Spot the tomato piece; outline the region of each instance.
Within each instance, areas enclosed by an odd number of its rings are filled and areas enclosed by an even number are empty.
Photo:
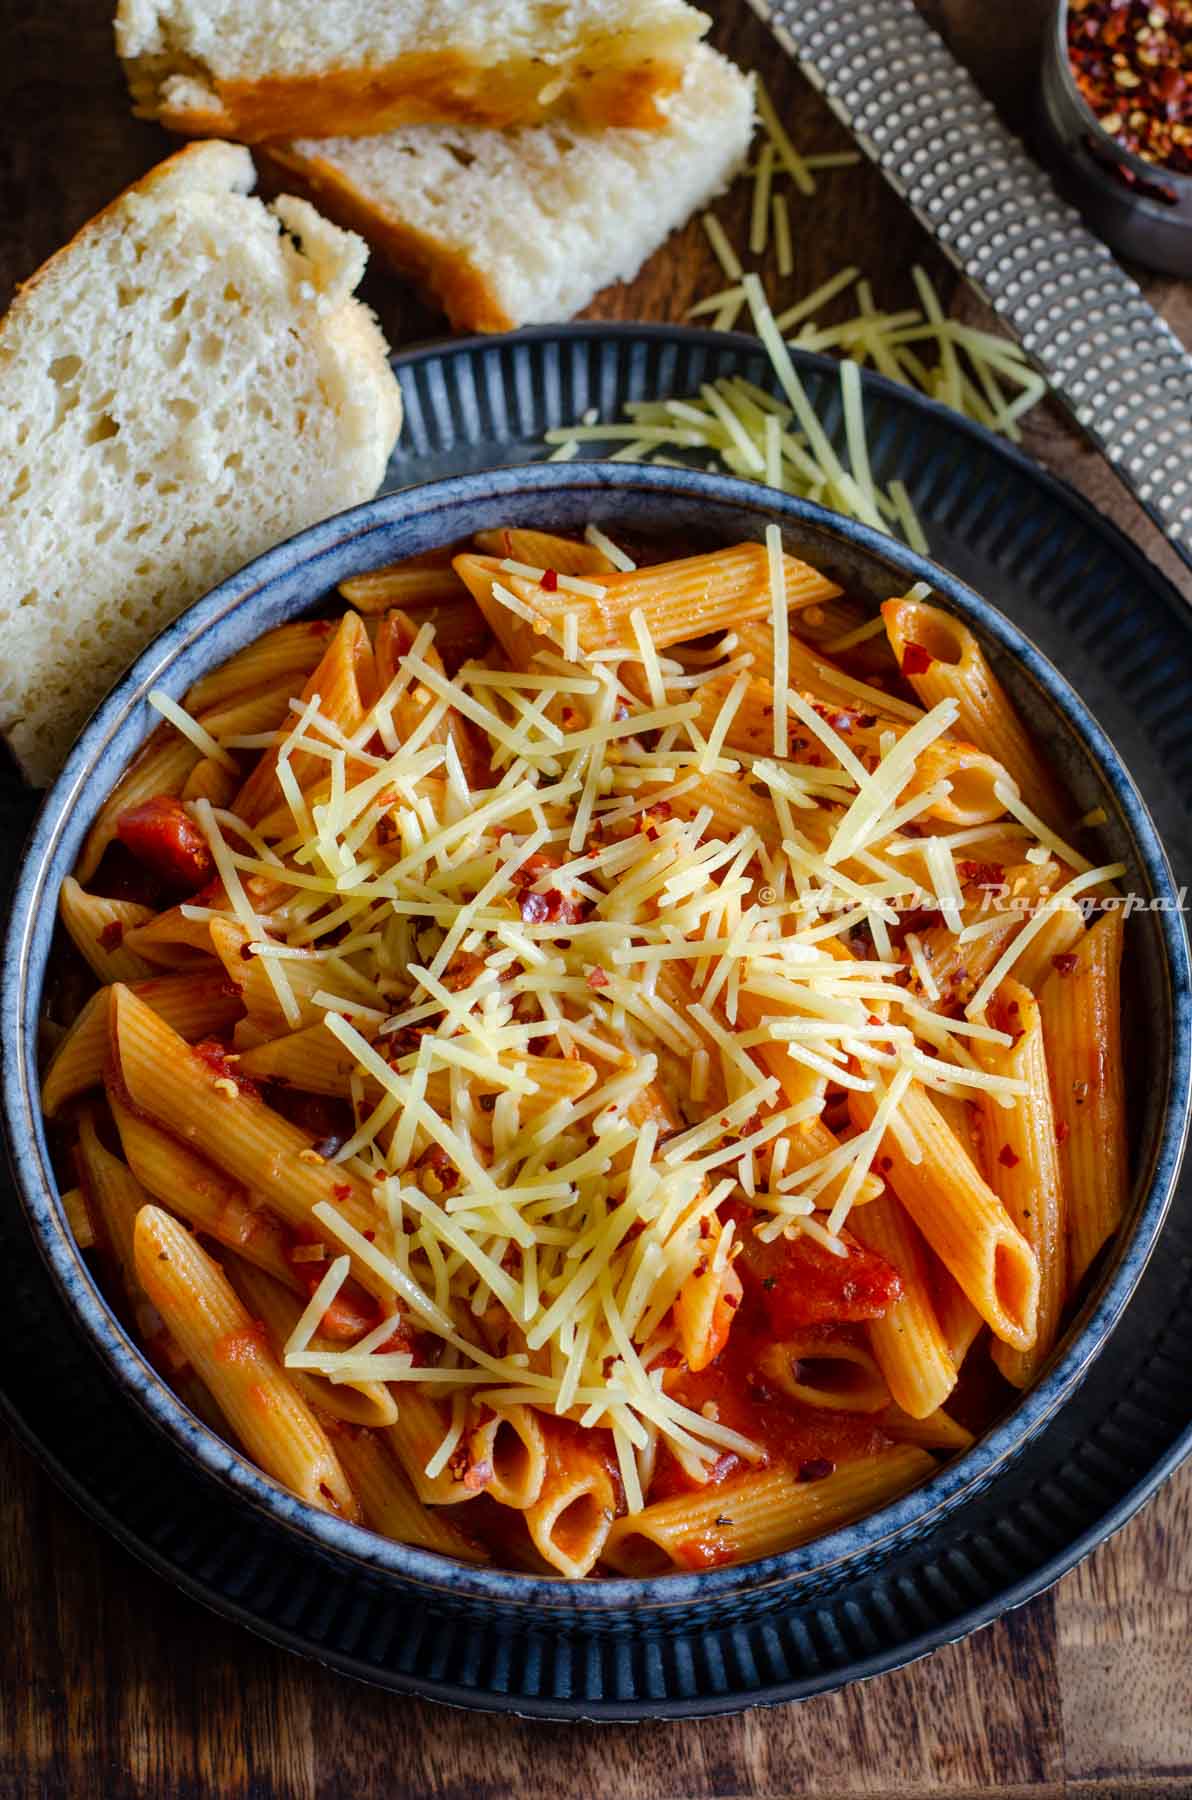
[[[204,835],[176,796],[160,795],[123,810],[117,821],[117,837],[134,857],[175,890],[192,893],[211,878],[213,859]]]
[[[765,1244],[747,1230],[739,1235],[744,1248],[736,1266],[756,1294],[775,1337],[781,1338],[810,1325],[857,1322],[880,1317],[902,1296],[902,1282],[896,1270],[878,1254],[862,1246],[846,1232],[841,1234],[848,1254],[840,1258],[806,1235]]]

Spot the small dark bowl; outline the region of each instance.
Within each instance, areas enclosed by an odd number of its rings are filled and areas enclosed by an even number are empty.
[[[6,943],[1,1009],[4,1117],[18,1190],[36,1243],[81,1329],[127,1395],[181,1450],[233,1493],[303,1540],[313,1557],[364,1564],[395,1598],[417,1590],[442,1611],[556,1626],[579,1614],[594,1629],[617,1635],[641,1624],[722,1624],[780,1609],[795,1589],[803,1600],[871,1567],[984,1488],[1067,1401],[1108,1339],[1137,1284],[1163,1224],[1178,1172],[1187,1121],[1191,1006],[1187,943],[1169,866],[1144,804],[1115,750],[1066,682],[1021,632],[962,582],[890,539],[812,505],[739,480],[670,468],[571,463],[466,475],[389,495],[309,530],[267,554],[193,606],[144,653],[87,725],[39,816],[17,887]],[[180,1403],[125,1334],[98,1289],[65,1220],[38,1102],[37,1024],[54,931],[57,893],[104,798],[157,719],[145,697],[154,686],[179,699],[189,685],[267,629],[308,612],[346,577],[501,524],[575,531],[589,521],[651,534],[687,530],[695,542],[759,540],[770,521],[780,522],[787,546],[874,604],[922,579],[974,631],[1083,812],[1101,805],[1107,814],[1097,853],[1126,862],[1125,888],[1160,903],[1131,920],[1129,990],[1135,1015],[1145,1024],[1149,1065],[1135,1108],[1132,1209],[1079,1313],[1035,1386],[966,1453],[877,1513],[803,1547],[753,1563],[665,1577],[567,1582],[471,1566],[376,1536],[306,1506],[219,1439]]]
[[[1192,177],[1149,162],[1124,147],[1104,129],[1078,89],[1069,60],[1067,38],[1068,0],[1058,0],[1044,35],[1037,119],[1041,150],[1060,186],[1092,228],[1113,250],[1150,268],[1179,276],[1192,276]]]

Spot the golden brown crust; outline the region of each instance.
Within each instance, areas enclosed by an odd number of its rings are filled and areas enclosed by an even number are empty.
[[[440,305],[455,329],[494,333],[513,329],[518,322],[509,316],[485,273],[460,249],[413,228],[363,197],[358,189],[331,164],[319,158],[300,155],[290,147],[271,145],[260,151],[261,162],[280,175],[287,191],[297,190],[337,224],[360,233],[399,274],[410,279]]]
[[[588,124],[660,130],[667,120],[658,102],[676,90],[683,77],[682,54],[669,51],[630,62],[620,59],[603,62],[580,55],[567,64],[547,66],[530,58],[489,65],[457,51],[437,51],[413,55],[373,68],[344,68],[307,76],[268,77],[249,81],[223,81],[207,77],[214,96],[210,106],[173,106],[166,100],[146,101],[138,83],[138,111],[185,135],[225,135],[253,144],[294,137],[371,135],[413,124],[453,122],[496,127],[539,122],[557,112]]]

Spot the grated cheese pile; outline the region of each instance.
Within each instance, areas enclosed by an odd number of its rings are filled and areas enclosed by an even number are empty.
[[[662,1369],[678,1343],[673,1303],[698,1278],[720,1283],[738,1251],[723,1202],[747,1199],[762,1239],[805,1232],[838,1254],[848,1213],[880,1187],[869,1168],[911,1079],[955,1098],[986,1089],[1011,1105],[1022,1084],[984,1071],[974,1044],[1011,1041],[984,1021],[984,1003],[1017,955],[1012,943],[959,1018],[936,1011],[920,938],[901,951],[892,936],[905,905],[935,906],[940,931],[971,934],[972,886],[957,853],[980,858],[982,842],[1039,844],[1028,815],[957,833],[931,821],[948,785],[918,780],[921,759],[956,723],[955,701],[922,710],[847,675],[856,698],[829,705],[788,684],[787,589],[791,564],[771,526],[769,616],[715,641],[654,649],[644,614],[634,614],[634,648],[585,649],[587,614],[546,605],[601,596],[601,577],[576,581],[507,561],[492,589],[518,628],[532,620],[533,656],[515,669],[496,651],[447,675],[425,623],[359,727],[347,737],[312,697],[250,747],[275,751],[282,806],[255,827],[202,800],[191,807],[206,833],[249,959],[259,961],[289,1027],[349,1071],[356,1127],[334,1159],[371,1186],[376,1216],[368,1234],[331,1204],[315,1210],[336,1255],[288,1345],[287,1365],[332,1378],[424,1383],[451,1404],[448,1434],[427,1469],[444,1467],[465,1429],[468,1396],[499,1406],[527,1402],[612,1431],[630,1511],[638,1509],[660,1439],[698,1480],[726,1449],[756,1460],[759,1447],[665,1391]],[[353,1265],[366,1268],[392,1298],[391,1314],[350,1349],[312,1347],[316,1325]],[[772,742],[749,750],[740,723],[755,681],[778,682]],[[1103,878],[1048,832],[1045,872],[1071,892]],[[385,1346],[402,1317],[439,1344],[433,1367]],[[839,1104],[855,1088],[878,1100],[872,1127],[852,1133]],[[615,573],[633,563],[603,532],[589,532]],[[239,1048],[249,1069],[266,1033],[252,1018]],[[296,758],[315,766],[299,788]]]
[[[773,375],[788,404],[739,376],[716,379],[684,398],[627,404],[622,419],[601,423],[595,416],[545,432],[554,460],[572,460],[585,445],[618,444],[609,460],[663,463],[712,455],[706,467],[757,480],[901,538],[922,554],[929,543],[904,482],[896,478],[879,485],[872,477],[858,370],[865,366],[1016,442],[1022,440],[1019,422],[1046,394],[1047,384],[1014,341],[947,317],[928,274],[917,265],[911,272],[920,305],[884,311],[875,304],[871,282],[851,265],[776,313],[758,272],[748,272],[719,220],[709,212],[702,219],[712,249],[730,285],[691,306],[686,317],[709,319],[715,330],[732,330],[746,313],[769,355]],[[816,194],[815,171],[858,164],[856,152],[797,153],[760,81],[758,101],[765,140],[755,165],[747,254],[762,258],[773,240],[778,278],[784,281],[795,270],[788,197],[774,185],[784,175],[802,198]],[[790,349],[838,354],[843,445],[838,448],[818,421],[790,355]],[[857,311],[839,322],[819,323],[823,310],[852,291]]]

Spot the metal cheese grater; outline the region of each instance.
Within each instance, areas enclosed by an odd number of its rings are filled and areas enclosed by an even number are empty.
[[[751,0],[752,5],[915,214],[1019,340],[1072,415],[1188,563],[1192,566],[1192,359],[1111,255],[1055,190],[910,0]]]

